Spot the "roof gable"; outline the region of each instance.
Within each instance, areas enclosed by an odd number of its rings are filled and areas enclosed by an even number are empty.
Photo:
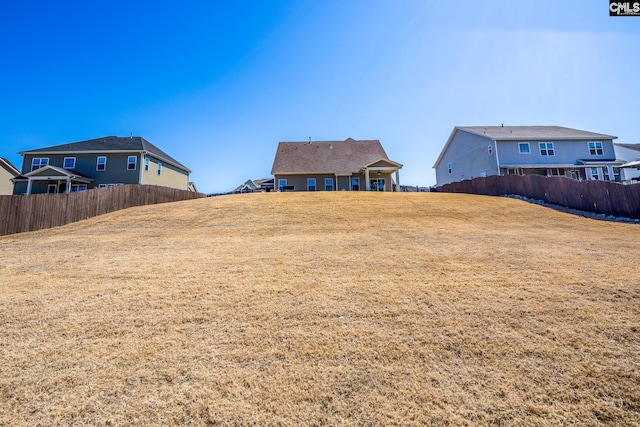
[[[16,176],[20,175],[20,171],[7,159],[2,157],[0,157],[0,166],[8,172],[15,177]]]
[[[72,154],[87,153],[118,152],[145,152],[152,156],[186,171],[191,172],[188,168],[160,149],[142,137],[134,136],[126,137],[108,136],[105,137],[82,141],[51,146],[38,149],[21,152],[20,155],[35,154],[53,154],[74,153]]]
[[[20,181],[28,179],[41,178],[54,178],[80,180],[88,182],[94,181],[92,178],[86,177],[73,171],[68,170],[64,169],[51,165],[47,165],[30,172],[23,175],[16,176],[14,180]]]
[[[343,141],[295,142],[279,142],[271,173],[274,175],[279,174],[325,173],[329,174],[338,173],[357,173],[364,167],[381,160],[389,160],[379,140],[356,140],[349,138]]]

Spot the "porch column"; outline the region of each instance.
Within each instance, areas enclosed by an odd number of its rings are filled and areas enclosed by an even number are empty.
[[[67,178],[66,189],[66,193],[70,193],[71,191],[71,178],[69,177]]]
[[[399,177],[399,169],[396,169],[395,176],[396,174],[396,191],[399,192],[401,191]]]
[[[32,188],[32,179],[30,178],[29,177],[28,182],[27,190],[26,194],[29,195],[31,194]]]
[[[370,185],[369,168],[365,168],[365,191],[370,191]]]

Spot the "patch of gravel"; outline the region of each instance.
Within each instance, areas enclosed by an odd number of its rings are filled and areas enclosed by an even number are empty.
[[[503,195],[503,197],[521,200],[540,205],[564,212],[589,218],[600,220],[636,224],[640,224],[640,219],[636,219],[623,217],[617,217],[612,215],[600,214],[591,212],[583,211],[549,203],[542,200],[530,198],[523,196],[512,194],[507,195]]]

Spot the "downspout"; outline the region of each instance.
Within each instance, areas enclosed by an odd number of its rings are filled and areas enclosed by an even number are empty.
[[[500,176],[501,175],[499,163],[498,144],[499,143],[495,140],[494,139],[495,152],[495,156],[497,172],[498,176]]]
[[[144,166],[144,162],[146,151],[141,151],[140,154],[140,162],[138,168],[139,166],[139,180],[138,184],[142,185],[142,175]]]

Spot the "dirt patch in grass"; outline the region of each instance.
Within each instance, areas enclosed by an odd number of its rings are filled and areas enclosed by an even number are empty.
[[[169,425],[174,424],[269,425],[600,425],[638,425],[640,421],[640,271],[638,267],[639,226],[585,219],[516,200],[455,194],[291,193],[232,196],[134,208],[54,229],[0,238],[0,425]]]

